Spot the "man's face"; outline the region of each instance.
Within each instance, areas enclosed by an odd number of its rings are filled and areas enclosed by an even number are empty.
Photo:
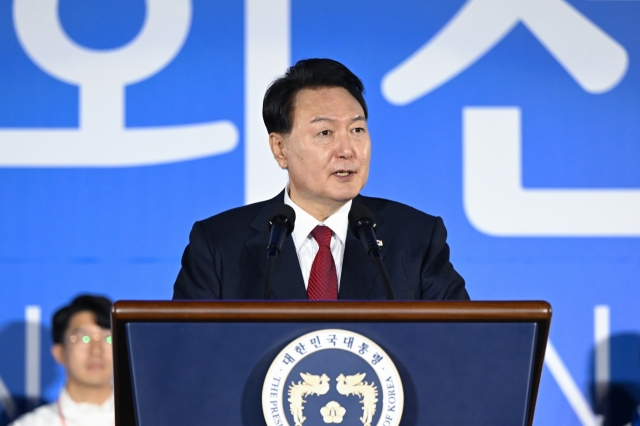
[[[326,206],[332,209],[337,209],[346,202],[354,198],[364,186],[368,178],[371,142],[363,109],[357,101],[346,89],[336,87],[304,89],[296,94],[294,101],[292,132],[288,135],[272,134],[270,140],[273,152],[280,166],[288,170],[290,182],[290,195],[293,201],[305,209],[305,203],[314,206]],[[281,139],[280,149],[273,144]]]
[[[81,311],[72,316],[62,344],[53,345],[52,352],[57,362],[65,367],[68,381],[80,386],[97,387],[110,386],[113,369],[110,330],[98,327],[94,313],[87,311]]]

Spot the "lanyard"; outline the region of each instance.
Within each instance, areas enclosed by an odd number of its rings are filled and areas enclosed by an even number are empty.
[[[60,402],[60,398],[59,400],[58,398],[57,403],[58,412],[60,420],[62,426],[67,426],[65,418],[63,414]]]

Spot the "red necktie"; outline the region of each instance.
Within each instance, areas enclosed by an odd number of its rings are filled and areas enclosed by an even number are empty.
[[[330,228],[326,226],[318,226],[310,233],[319,245],[319,249],[313,261],[309,279],[307,291],[309,300],[337,300],[338,293],[337,276],[335,264],[330,247],[332,232]]]

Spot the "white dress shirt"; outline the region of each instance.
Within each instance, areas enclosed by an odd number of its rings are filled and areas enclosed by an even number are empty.
[[[352,202],[351,200],[323,222],[320,222],[293,202],[290,198],[288,193],[289,189],[288,184],[285,190],[284,203],[292,207],[296,213],[296,217],[294,229],[292,236],[304,280],[305,288],[307,288],[312,265],[319,248],[319,245],[310,233],[317,225],[328,226],[332,231],[331,246],[331,251],[336,268],[338,287],[339,288],[345,246],[348,229],[348,216]]]
[[[87,403],[76,403],[69,395],[65,387],[62,389],[58,401],[40,407],[31,412],[25,414],[9,425],[12,426],[113,426],[115,423],[115,416],[113,394],[103,404],[99,405]]]

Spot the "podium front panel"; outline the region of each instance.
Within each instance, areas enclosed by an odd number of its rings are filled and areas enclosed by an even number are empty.
[[[137,425],[143,426],[184,425],[265,425],[262,403],[264,382],[270,368],[289,368],[289,363],[296,363],[284,380],[273,383],[284,396],[285,409],[276,412],[273,424],[295,424],[287,399],[292,385],[301,381],[301,373],[319,377],[325,374],[329,379],[324,395],[305,395],[304,426],[325,425],[327,421],[320,412],[331,402],[338,404],[345,413],[339,419],[342,425],[361,425],[364,407],[360,399],[338,393],[337,378],[366,374],[362,382],[375,387],[379,403],[372,417],[372,425],[392,424],[381,416],[393,416],[395,407],[381,407],[397,391],[374,374],[376,355],[355,338],[347,351],[349,336],[359,335],[378,345],[389,360],[399,374],[404,397],[401,425],[528,425],[535,356],[540,331],[537,322],[527,322],[173,322],[132,322],[125,325]],[[322,352],[322,358],[304,355],[315,344],[346,350]],[[326,332],[319,341],[312,341],[313,336],[324,330],[345,331],[332,341]],[[280,352],[305,334],[310,336],[286,354]],[[326,418],[337,423],[338,417]]]

